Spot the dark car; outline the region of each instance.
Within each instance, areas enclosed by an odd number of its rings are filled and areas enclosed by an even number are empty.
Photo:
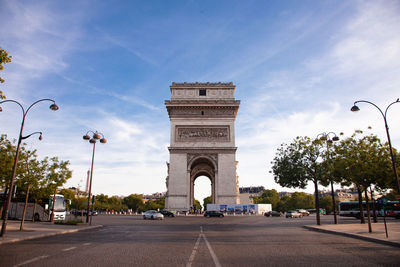
[[[160,210],[162,211],[158,211],[166,217],[175,217],[175,214],[169,211],[165,210]]]
[[[270,211],[265,213],[264,212],[264,216],[271,217],[278,217],[283,216],[283,213],[282,213],[278,211]]]
[[[205,217],[224,217],[224,214],[218,211],[206,211],[204,214]]]

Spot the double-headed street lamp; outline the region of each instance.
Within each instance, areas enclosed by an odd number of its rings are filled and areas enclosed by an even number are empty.
[[[8,211],[12,196],[12,192],[15,178],[20,148],[22,140],[26,139],[35,134],[39,134],[39,140],[42,140],[42,132],[35,132],[30,134],[26,136],[22,136],[26,116],[30,109],[36,104],[43,101],[49,101],[54,103],[50,105],[50,109],[54,111],[58,110],[60,108],[56,104],[54,100],[50,99],[40,99],[29,106],[26,111],[20,103],[14,100],[5,100],[0,102],[2,104],[8,102],[12,102],[17,104],[21,107],[23,115],[22,120],[16,151],[10,184],[9,183],[8,195],[5,208],[5,213],[3,222],[0,236],[2,237],[6,233],[6,229],[8,216]],[[0,106],[0,112],[3,110]]]
[[[397,172],[396,167],[391,141],[389,133],[389,128],[387,122],[387,112],[389,108],[390,107],[394,104],[396,103],[400,103],[399,97],[397,100],[389,104],[386,108],[384,114],[383,112],[378,106],[373,103],[372,102],[363,100],[355,101],[353,106],[350,111],[356,112],[360,110],[360,108],[355,104],[360,103],[367,103],[372,105],[378,109],[383,117],[385,125],[386,132],[389,146],[391,159],[392,161],[392,165],[394,176],[395,181],[397,189],[397,198],[399,198],[400,192],[400,186]]]
[[[339,137],[333,132],[325,133],[325,132],[320,134],[317,136],[317,140],[318,138],[322,141],[326,142],[327,152],[327,160],[329,164],[329,145],[333,144],[333,142],[338,141],[339,141]],[[337,224],[336,207],[334,192],[333,184],[333,180],[331,180],[331,187],[332,205],[334,216],[334,223]]]
[[[95,150],[95,145],[98,139],[100,142],[101,143],[106,143],[107,141],[104,137],[104,135],[103,134],[96,131],[95,132],[91,131],[88,131],[83,137],[84,140],[88,140],[90,142],[89,143],[93,144],[93,149],[91,166],[90,177],[89,188],[88,201],[87,210],[86,223],[90,222],[89,221],[90,206],[91,194],[92,181],[93,171],[94,158]],[[92,137],[89,136],[89,133],[92,133]]]

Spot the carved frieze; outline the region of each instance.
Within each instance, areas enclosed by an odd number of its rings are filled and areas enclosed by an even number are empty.
[[[176,142],[230,142],[230,135],[229,126],[198,126],[200,127],[194,126],[176,126],[175,137]]]
[[[181,107],[179,108],[171,108],[169,111],[169,115],[172,117],[235,117],[236,115],[236,107],[220,108],[198,107],[191,107],[189,108],[185,107]]]

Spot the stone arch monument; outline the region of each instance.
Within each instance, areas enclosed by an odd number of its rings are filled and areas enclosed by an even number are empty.
[[[171,94],[171,100],[166,100],[165,104],[169,115],[171,125],[170,144],[169,150],[170,160],[168,164],[168,175],[166,180],[167,190],[165,206],[167,210],[188,211],[193,204],[194,198],[194,181],[200,176],[205,176],[210,179],[212,187],[212,202],[218,204],[239,204],[238,177],[236,171],[237,162],[235,158],[236,153],[234,124],[239,107],[240,101],[234,99],[235,86],[231,83],[183,83],[174,83],[170,86]]]

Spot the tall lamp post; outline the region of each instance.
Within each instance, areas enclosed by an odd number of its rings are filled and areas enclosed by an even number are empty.
[[[5,100],[0,102],[2,104],[7,102],[11,102],[15,103],[19,105],[22,111],[23,115],[20,130],[16,151],[12,173],[11,182],[10,180],[9,186],[8,195],[5,208],[5,213],[1,231],[0,236],[5,236],[7,223],[9,206],[11,201],[14,182],[15,179],[20,147],[22,140],[26,139],[35,134],[39,134],[39,140],[42,140],[42,132],[35,132],[30,134],[26,136],[22,136],[23,134],[23,130],[26,116],[30,109],[36,104],[43,101],[49,101],[54,103],[50,105],[50,109],[54,111],[58,110],[60,108],[56,104],[54,100],[50,99],[40,99],[29,106],[27,110],[25,111],[24,107],[18,102],[14,100]],[[0,112],[3,110],[0,106]]]
[[[350,111],[356,112],[360,110],[360,108],[355,104],[360,103],[367,103],[372,105],[378,109],[383,117],[385,125],[386,132],[389,146],[391,159],[392,161],[392,165],[394,176],[395,181],[397,189],[397,194],[396,198],[399,198],[400,192],[400,186],[397,172],[396,167],[391,141],[389,133],[389,128],[387,122],[387,112],[388,110],[393,104],[400,103],[400,101],[398,97],[397,100],[389,104],[386,108],[384,114],[383,112],[378,106],[373,103],[372,102],[363,100],[355,101],[353,106]]]
[[[327,159],[329,162],[329,145],[333,144],[334,141],[339,141],[339,137],[333,132],[325,133],[325,132],[320,134],[317,136],[317,140],[318,138],[322,141],[324,141],[326,142],[327,154]],[[333,184],[333,180],[331,180],[331,189],[332,203],[332,208],[334,215],[334,223],[337,224],[336,207],[334,192]]]
[[[96,131],[95,132],[91,131],[88,131],[83,137],[84,140],[88,140],[90,142],[89,143],[93,144],[93,149],[92,158],[90,175],[89,188],[88,199],[87,210],[86,223],[90,222],[89,221],[90,205],[91,195],[92,179],[93,173],[93,169],[95,150],[95,146],[98,139],[100,142],[101,143],[106,143],[107,141],[104,137],[104,135],[103,134]],[[89,136],[89,133],[93,134],[92,135],[92,137]]]

